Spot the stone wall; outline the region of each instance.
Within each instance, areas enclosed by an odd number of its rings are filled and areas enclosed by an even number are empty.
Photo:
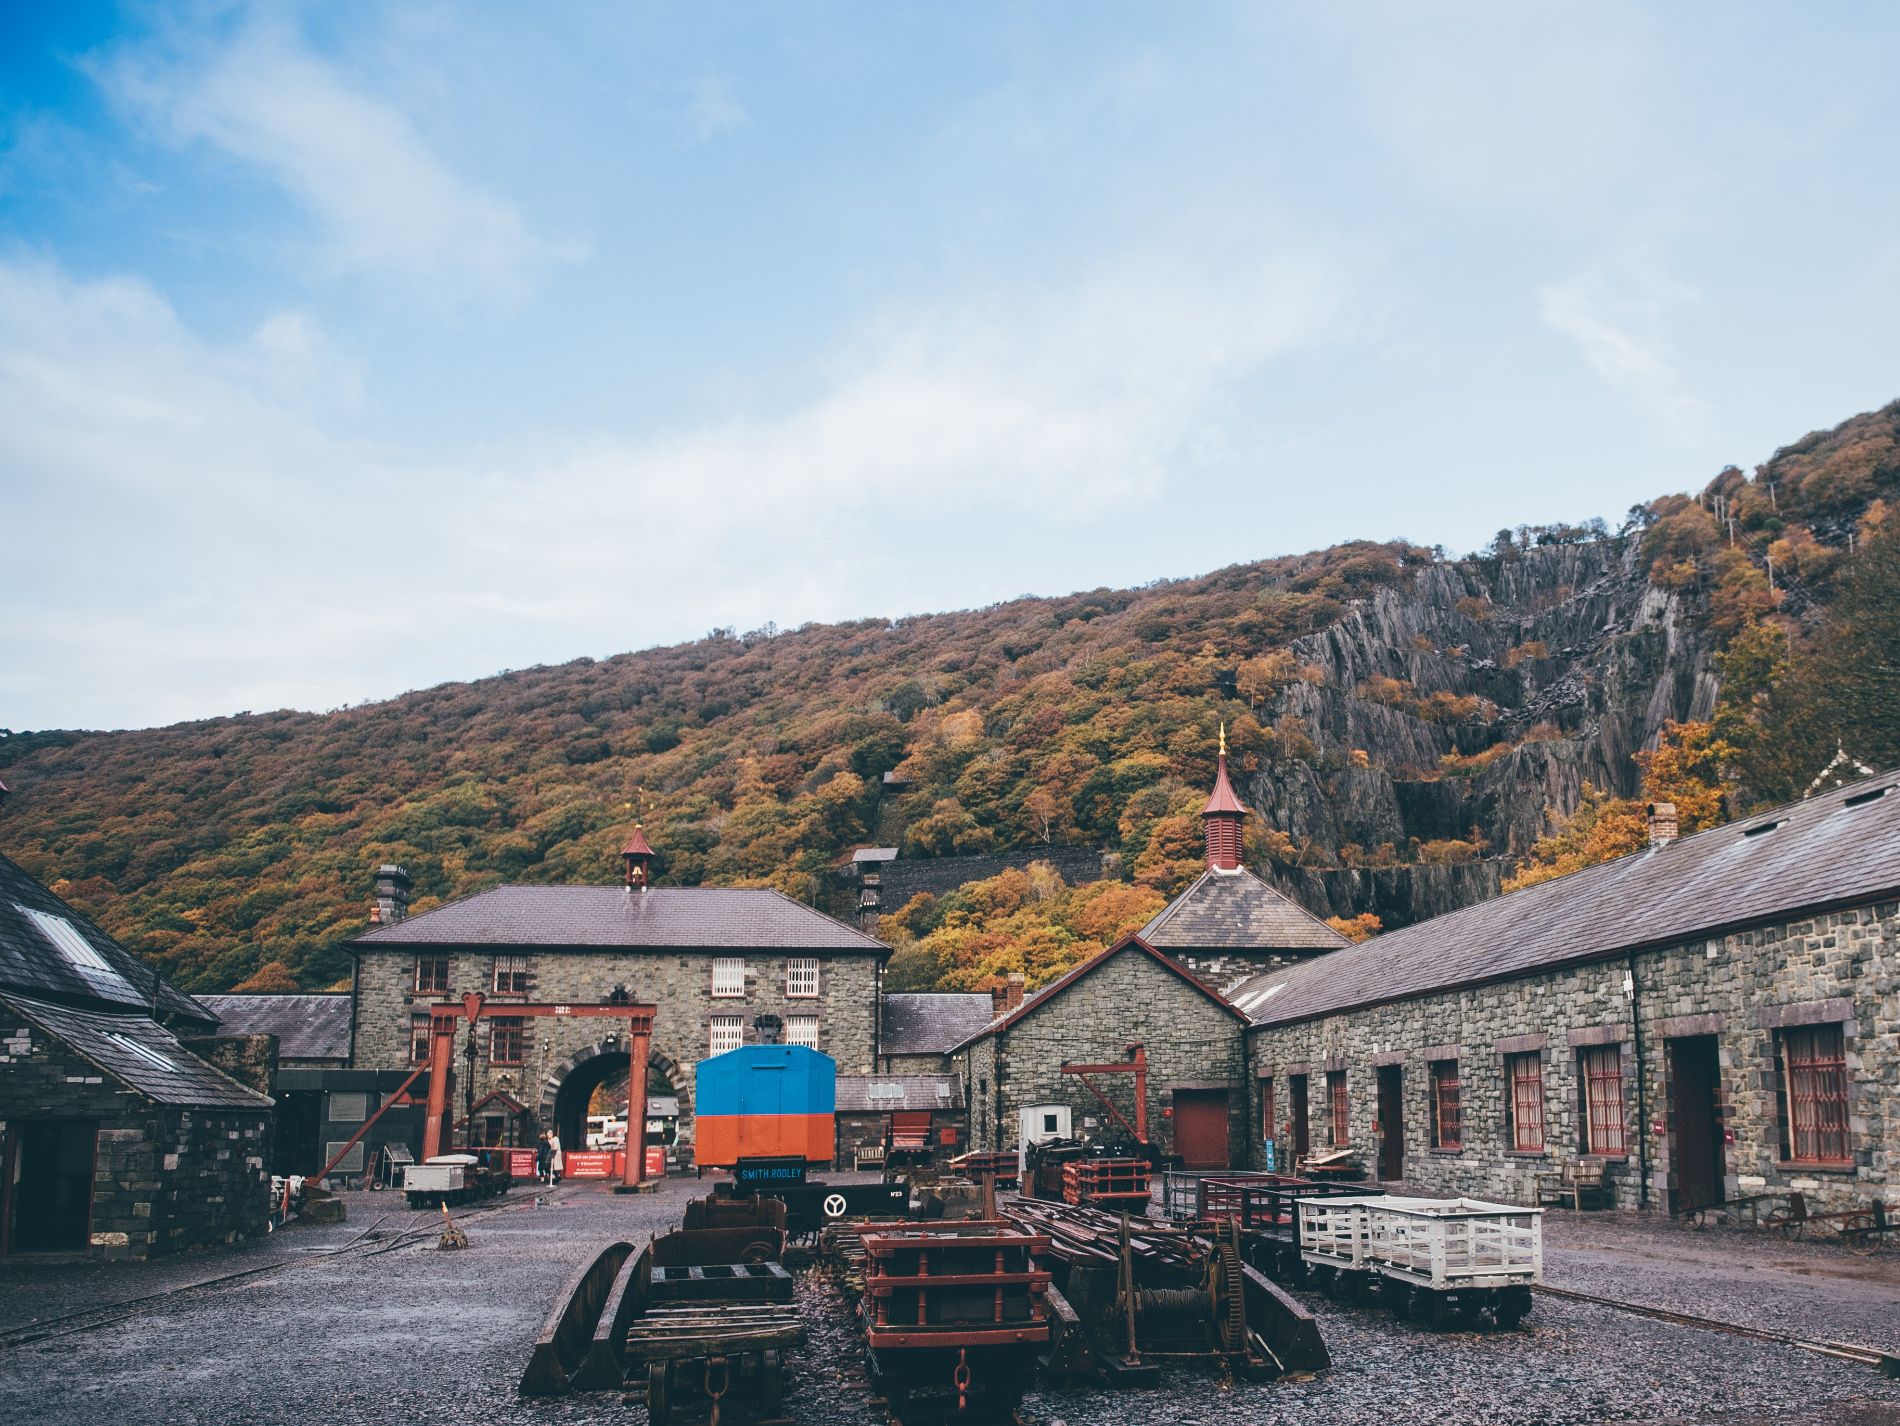
[[[818,998],[789,998],[784,994],[788,956],[782,951],[747,953],[746,995],[716,998],[711,995],[712,952],[592,950],[530,953],[527,1001],[598,1004],[617,986],[658,1007],[652,1041],[654,1069],[677,1068],[670,1089],[654,1081],[649,1093],[672,1092],[681,1099],[681,1142],[691,1142],[692,1066],[709,1053],[711,1019],[715,1014],[740,1016],[746,1044],[757,1042],[753,1019],[761,1014],[816,1014],[819,1018],[818,1048],[836,1060],[840,1074],[869,1074],[873,1069],[877,960],[873,955],[819,956],[820,978]],[[414,993],[415,953],[365,949],[357,953],[356,982],[358,998],[354,1064],[359,1068],[394,1068],[410,1064],[412,1016],[443,996]],[[490,1065],[487,1033],[479,1035],[475,1098],[500,1088],[537,1111],[555,1079],[604,1050],[605,1036],[626,1033],[607,1018],[527,1020],[527,1049],[521,1066]],[[451,951],[450,997],[492,986],[493,951]],[[507,1015],[507,998],[490,995],[483,1017]],[[462,1063],[458,1033],[457,1072]]]
[[[1297,1023],[1256,1029],[1249,1037],[1252,1069],[1273,1079],[1278,1125],[1288,1120],[1288,1076],[1308,1074],[1313,1143],[1327,1143],[1330,1118],[1326,1071],[1347,1073],[1350,1141],[1376,1166],[1375,1107],[1379,1066],[1396,1067],[1401,1076],[1405,1179],[1427,1190],[1533,1202],[1538,1172],[1552,1172],[1580,1156],[1578,1053],[1589,1044],[1617,1045],[1622,1055],[1627,1156],[1606,1161],[1620,1206],[1635,1207],[1643,1201],[1642,1166],[1647,1158],[1649,1207],[1667,1209],[1675,1191],[1672,1039],[1712,1034],[1719,1049],[1725,1197],[1767,1190],[1802,1190],[1816,1211],[1860,1206],[1890,1189],[1900,1130],[1900,908],[1887,903],[1640,953],[1635,957],[1634,1017],[1624,958]],[[1776,1062],[1778,1027],[1819,1022],[1841,1024],[1847,1059],[1852,1166],[1817,1168],[1784,1161]],[[1537,1052],[1544,1066],[1545,1153],[1515,1154],[1505,1139],[1503,1054]],[[1435,1150],[1429,1145],[1429,1061],[1458,1061],[1464,1129],[1459,1150]]]
[[[1234,1162],[1245,1162],[1247,1105],[1242,1085],[1242,1024],[1229,1012],[1138,949],[1130,948],[1103,962],[1060,995],[1033,1010],[1008,1029],[986,1037],[957,1058],[971,1108],[972,1144],[982,1149],[1016,1148],[1021,1109],[1042,1104],[1068,1104],[1078,1136],[1108,1136],[1116,1131],[1102,1105],[1076,1076],[1061,1073],[1062,1063],[1117,1063],[1129,1059],[1129,1045],[1144,1043],[1148,1059],[1148,1126],[1151,1139],[1167,1154],[1175,1151],[1169,1111],[1174,1088],[1228,1088],[1229,1146]],[[1125,1118],[1134,1122],[1133,1074],[1092,1077]]]
[[[195,1109],[157,1103],[120,1083],[68,1049],[65,1044],[0,1003],[0,1100],[10,1124],[28,1120],[90,1121],[96,1128],[90,1239],[90,1253],[103,1258],[146,1258],[261,1235],[268,1229],[269,1195],[270,1110]]]
[[[180,1042],[189,1051],[247,1087],[267,1096],[272,1094],[279,1063],[277,1037],[270,1034],[180,1037]]]

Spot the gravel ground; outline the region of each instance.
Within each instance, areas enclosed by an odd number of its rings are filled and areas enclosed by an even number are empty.
[[[543,1208],[517,1193],[502,1212],[469,1215],[470,1251],[440,1255],[428,1242],[388,1253],[326,1260],[307,1249],[339,1246],[388,1212],[387,1230],[424,1222],[389,1195],[356,1195],[342,1228],[292,1230],[236,1252],[200,1254],[148,1267],[75,1263],[0,1266],[0,1328],[268,1262],[295,1259],[283,1272],[170,1300],[99,1331],[0,1350],[0,1423],[323,1423],[327,1426],[424,1426],[434,1422],[645,1423],[644,1412],[613,1393],[524,1403],[513,1392],[533,1334],[576,1264],[615,1235],[636,1241],[671,1227],[704,1184],[677,1178],[652,1195],[617,1197],[595,1186],[563,1185]],[[1347,1308],[1311,1294],[1336,1366],[1310,1382],[1234,1383],[1211,1370],[1170,1369],[1160,1390],[1119,1394],[1084,1390],[1031,1395],[1025,1409],[1048,1426],[1295,1422],[1323,1414],[1329,1426],[1403,1426],[1411,1422],[1558,1423],[1612,1421],[1900,1426],[1900,1384],[1850,1363],[1543,1296],[1520,1331],[1433,1334],[1373,1308]],[[1605,1217],[1547,1218],[1547,1274],[1553,1283],[1721,1318],[1900,1348],[1900,1252],[1859,1260],[1835,1248]],[[884,1426],[858,1369],[858,1348],[837,1290],[819,1273],[800,1280],[813,1340],[793,1358],[789,1414],[803,1426]]]

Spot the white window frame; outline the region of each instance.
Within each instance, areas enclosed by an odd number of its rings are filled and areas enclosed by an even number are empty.
[[[744,1017],[736,1015],[713,1015],[710,1020],[709,1031],[709,1055],[717,1055],[741,1047],[744,1042]]]
[[[529,957],[525,955],[496,955],[491,970],[491,993],[500,996],[526,995],[531,966]],[[521,987],[504,989],[502,983],[504,977],[513,978],[517,976],[521,978]]]
[[[741,999],[745,997],[746,991],[745,959],[741,957],[717,957],[712,960],[711,975],[711,994],[714,998]]]
[[[815,1049],[819,1049],[820,1017],[816,1014],[788,1014],[785,1023],[785,1043]]]
[[[789,999],[817,999],[820,995],[821,962],[817,957],[789,958],[787,962],[785,995]]]

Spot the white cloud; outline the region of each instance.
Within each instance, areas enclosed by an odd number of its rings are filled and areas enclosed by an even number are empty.
[[[171,144],[207,143],[272,180],[306,210],[323,231],[322,258],[335,267],[425,281],[434,295],[454,299],[474,292],[519,293],[540,265],[571,253],[531,233],[513,204],[461,177],[436,156],[399,107],[350,83],[337,69],[310,51],[283,20],[253,16],[229,39],[164,52],[156,45],[117,54],[92,65],[107,92]]]
[[[1619,273],[1595,266],[1537,290],[1537,314],[1544,325],[1572,341],[1585,363],[1598,377],[1630,399],[1671,436],[1685,440],[1698,435],[1710,410],[1707,403],[1687,389],[1662,331],[1670,309],[1695,300],[1694,291],[1640,268]]]
[[[695,143],[706,143],[726,133],[745,127],[750,121],[750,115],[740,100],[730,79],[717,75],[704,75],[693,80],[684,87],[686,100],[685,121],[690,139]]]

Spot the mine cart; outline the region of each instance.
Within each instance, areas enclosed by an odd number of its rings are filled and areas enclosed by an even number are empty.
[[[626,1357],[635,1374],[645,1373],[647,1415],[651,1426],[666,1426],[689,1413],[705,1413],[711,1422],[774,1419],[783,1415],[784,1351],[804,1339],[804,1326],[792,1303],[654,1302],[627,1327]]]
[[[1047,1293],[1051,1276],[1036,1261],[1050,1247],[1047,1238],[1020,1231],[1001,1221],[860,1227],[864,1294],[860,1306],[871,1379],[896,1416],[911,1410],[952,1412],[962,1419],[1007,1418],[1031,1382],[1039,1355],[1052,1337]]]
[[[1464,1198],[1445,1200],[1388,1196],[1305,1198],[1298,1205],[1301,1256],[1326,1286],[1358,1301],[1373,1297],[1432,1325],[1472,1325],[1486,1312],[1502,1327],[1514,1327],[1531,1308],[1531,1288],[1542,1278],[1541,1210]]]
[[[712,1228],[688,1228],[656,1237],[651,1246],[652,1267],[649,1294],[652,1301],[705,1301],[790,1302],[794,1283],[781,1262],[786,1237],[782,1227],[737,1225]]]
[[[490,1168],[478,1155],[471,1153],[451,1153],[431,1157],[421,1164],[408,1164],[403,1171],[403,1191],[410,1208],[431,1208],[442,1205],[457,1205],[506,1191],[508,1184],[506,1177]]]
[[[1247,1174],[1203,1178],[1198,1187],[1193,1217],[1198,1224],[1236,1224],[1247,1261],[1282,1282],[1298,1285],[1307,1280],[1306,1265],[1300,1253],[1298,1203],[1307,1199],[1379,1196],[1380,1190],[1366,1191],[1359,1187],[1273,1174]]]
[[[1015,1152],[971,1151],[951,1159],[948,1165],[955,1171],[975,1181],[981,1182],[985,1175],[990,1176],[998,1189],[1015,1189],[1019,1183],[1021,1169],[1019,1157]]]
[[[1063,1163],[1063,1201],[1073,1205],[1127,1210],[1138,1215],[1145,1215],[1150,1199],[1150,1164],[1143,1158],[1081,1158]]]

